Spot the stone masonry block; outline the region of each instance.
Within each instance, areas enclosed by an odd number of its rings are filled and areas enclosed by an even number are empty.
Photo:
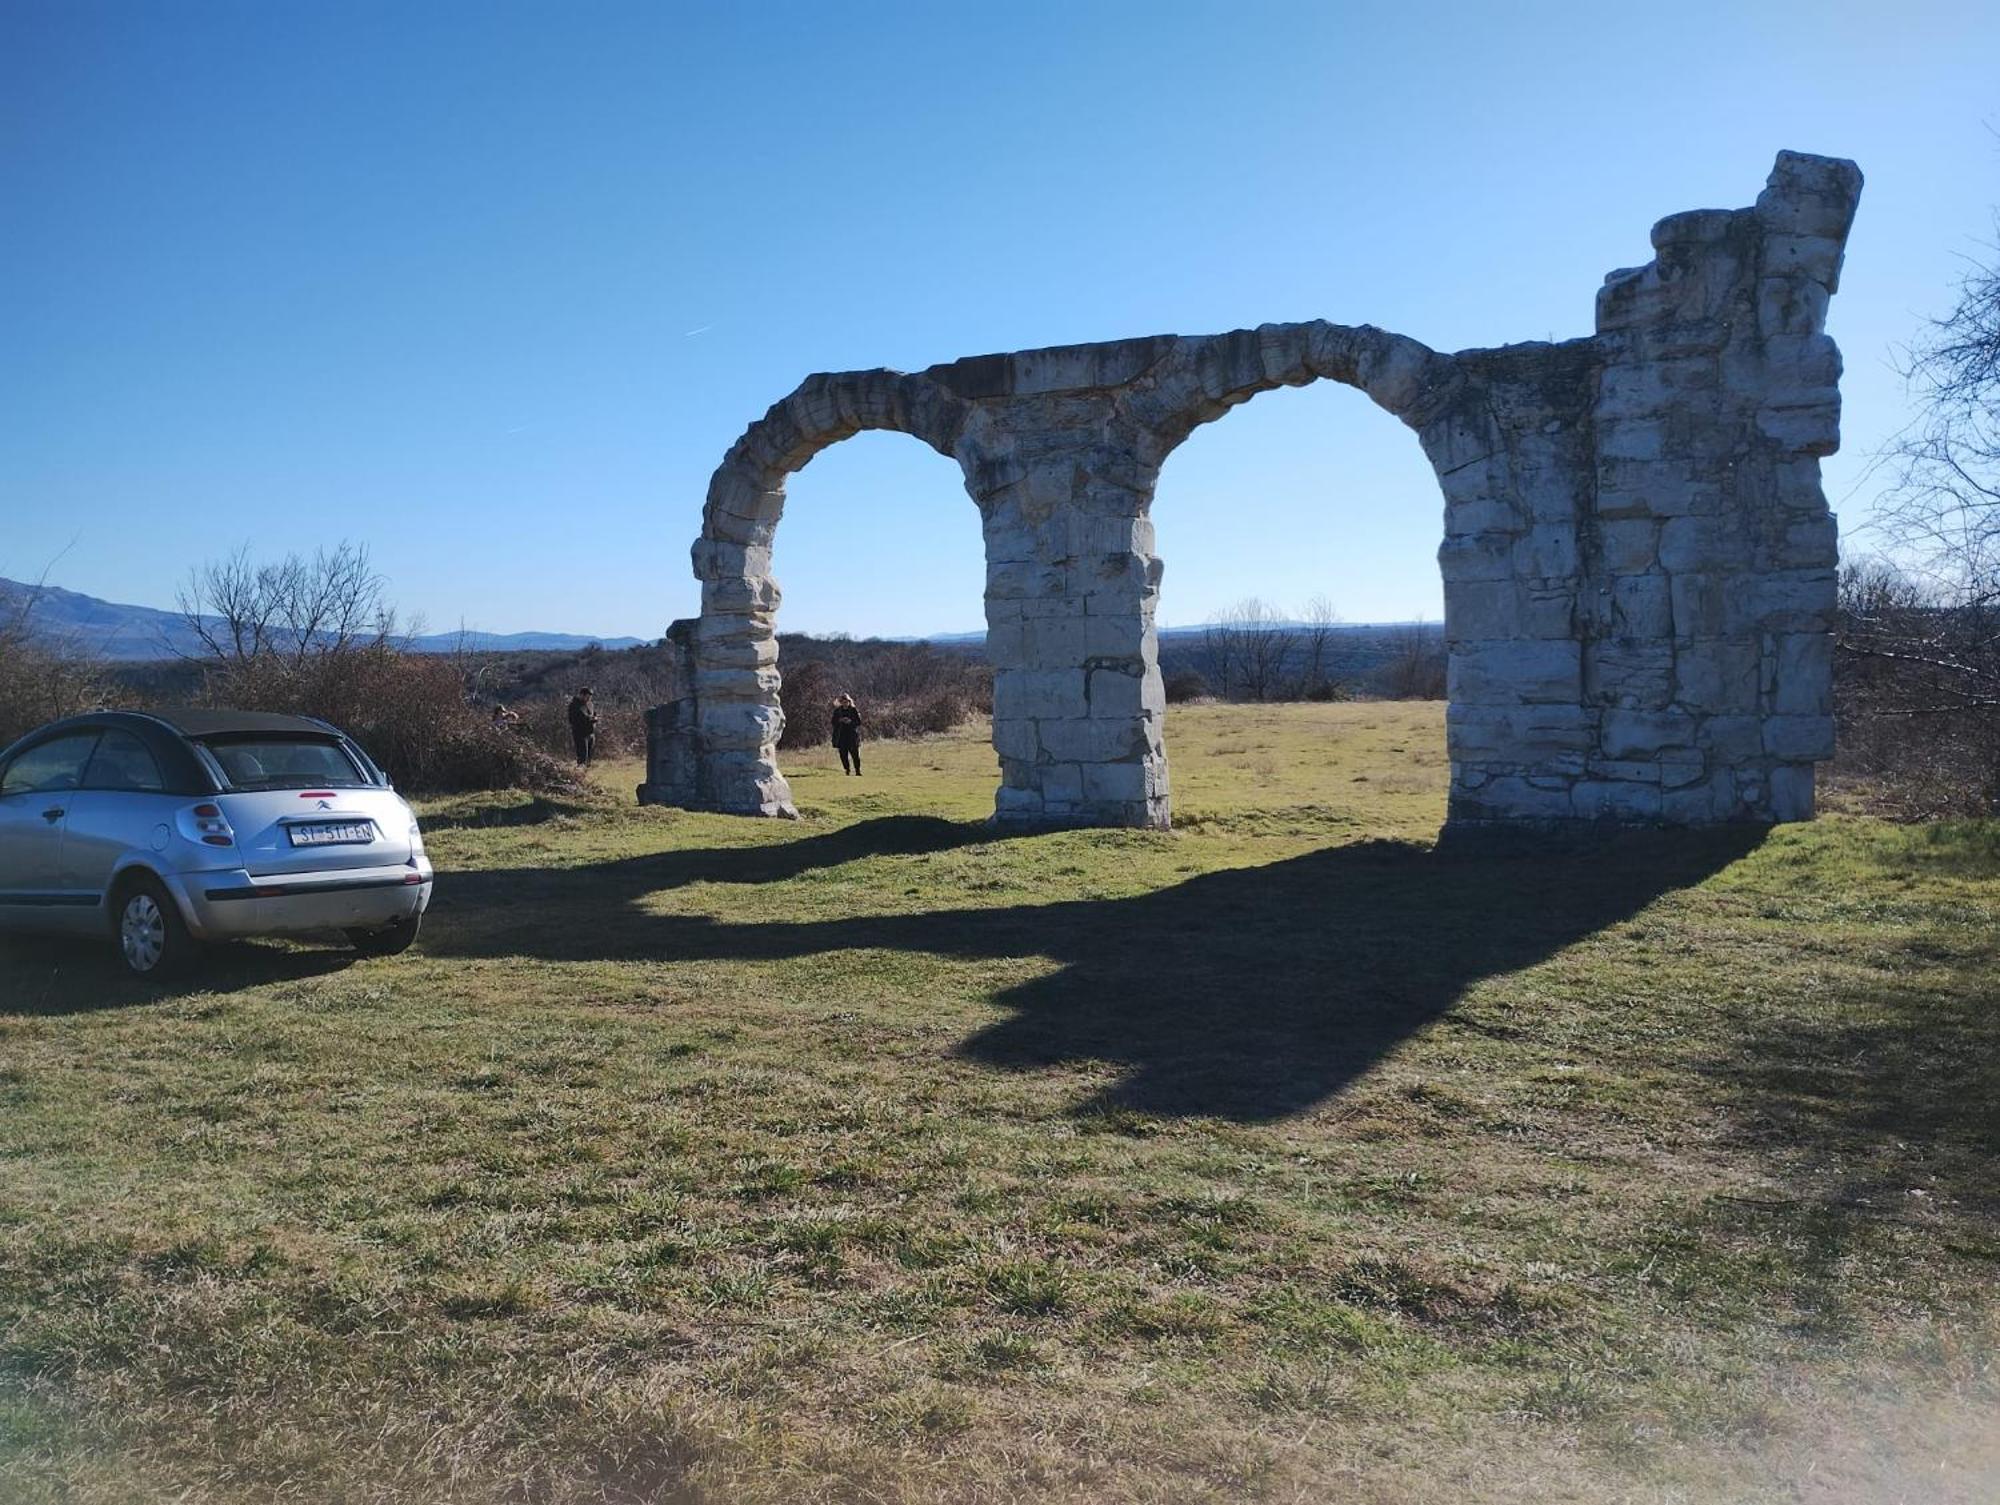
[[[1750,714],[1757,710],[1759,699],[1759,653],[1755,643],[1741,640],[1701,639],[1680,642],[1675,655],[1675,702],[1686,710],[1714,714]]]
[[[1592,779],[1578,782],[1571,791],[1574,814],[1580,819],[1622,822],[1649,823],[1660,818],[1662,798],[1657,782],[1639,783],[1616,780]]]
[[[1845,240],[1851,226],[1862,185],[1861,170],[1850,160],[1786,151],[1780,153],[1765,187],[1756,200],[1755,214],[1772,231]]]
[[[1042,765],[1038,770],[1041,790],[1046,800],[1075,805],[1084,798],[1084,769],[1076,763],[1056,762]]]
[[[1775,764],[1767,773],[1769,793],[1769,815],[1773,820],[1783,822],[1810,820],[1813,816],[1815,773],[1813,764],[1809,762]]]
[[[996,753],[1003,758],[1012,758],[1030,762],[1037,760],[1041,753],[1041,742],[1038,728],[1042,724],[1028,718],[995,716],[992,726],[992,739]]]
[[[1453,704],[1447,711],[1447,743],[1453,761],[1537,764],[1573,757],[1580,759],[1594,740],[1596,718],[1579,705],[1558,705],[1494,707]]]
[[[1581,645],[1573,641],[1491,641],[1456,645],[1451,651],[1448,668],[1448,694],[1452,700],[1472,704],[1579,703],[1582,688]]]
[[[1089,763],[1125,760],[1142,756],[1150,750],[1154,740],[1142,719],[1133,717],[1119,719],[1093,717],[1045,720],[1035,723],[1042,755],[1053,760]]]
[[[1144,761],[1083,764],[1083,798],[1093,802],[1142,802],[1149,796],[1150,770]]]
[[[1828,309],[1829,293],[1824,285],[1804,276],[1763,277],[1758,286],[1758,323],[1760,332],[1766,336],[1817,334],[1823,330]]]
[[[778,657],[778,645],[774,636],[743,638],[726,641],[703,643],[697,646],[696,661],[702,670],[724,670],[729,669],[753,671],[775,665]]]
[[[1671,642],[1652,638],[1609,638],[1588,643],[1584,653],[1584,687],[1589,703],[1638,710],[1657,710],[1666,707],[1672,699],[1674,652]]]
[[[1453,793],[1451,818],[1482,822],[1504,823],[1567,820],[1575,815],[1568,786],[1542,787],[1517,774],[1498,774],[1488,779],[1474,791]]]
[[[1565,523],[1541,523],[1534,526],[1515,544],[1513,566],[1517,575],[1530,578],[1563,578],[1575,576],[1578,568],[1578,550],[1575,526]]]
[[[1080,669],[1046,670],[1004,668],[996,672],[994,687],[994,713],[996,718],[1056,719],[1088,715],[1084,672]]]
[[[1635,575],[1647,573],[1657,565],[1660,523],[1650,518],[1637,517],[1608,520],[1601,523],[1598,530],[1602,568],[1610,575]]]
[[[1563,587],[1539,587],[1515,580],[1455,582],[1445,590],[1445,631],[1448,641],[1460,642],[1507,638],[1566,639],[1574,635],[1574,593]]]
[[[1831,569],[1739,574],[1726,579],[1725,597],[1728,627],[1733,631],[1822,632],[1831,630],[1837,605],[1837,576]]]
[[[1512,580],[1516,575],[1513,550],[1516,537],[1514,533],[1486,533],[1448,536],[1437,553],[1440,571],[1447,586],[1459,581]]]
[[[1832,238],[1816,235],[1770,234],[1764,238],[1763,258],[1760,270],[1765,277],[1803,276],[1821,284],[1830,293],[1837,292],[1843,256],[1843,242]]]
[[[769,547],[702,538],[691,549],[695,577],[705,582],[727,578],[769,577],[771,570],[771,551]]]
[[[1781,634],[1776,640],[1773,706],[1779,714],[1824,717],[1832,713],[1834,639],[1831,633]]]
[[[1165,711],[1163,682],[1157,668],[1143,674],[1131,672],[1124,668],[1097,668],[1089,671],[1087,683],[1088,714],[1095,717],[1125,718],[1146,715],[1161,716]]]
[[[1671,750],[1692,750],[1696,745],[1698,722],[1696,718],[1682,713],[1612,709],[1604,712],[1601,721],[1601,745],[1605,756],[1620,759],[1652,756]]]
[[[1787,761],[1798,762],[1825,760],[1833,757],[1835,736],[1833,718],[1825,715],[1778,715],[1766,718],[1763,725],[1763,749],[1773,756]]]
[[[1833,570],[1838,564],[1838,521],[1830,514],[1818,517],[1809,517],[1785,523],[1771,546],[1760,554],[1757,563],[1761,568],[1783,570]]]
[[[1630,638],[1665,638],[1672,634],[1671,603],[1667,576],[1658,574],[1643,574],[1613,578],[1612,583],[1613,630],[1616,636]]]
[[[1730,519],[1715,517],[1681,517],[1669,519],[1662,526],[1658,559],[1663,568],[1676,574],[1710,571],[1729,571],[1748,567],[1751,553],[1750,542],[1740,525]]]

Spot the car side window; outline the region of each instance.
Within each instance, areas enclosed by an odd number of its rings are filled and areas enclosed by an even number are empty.
[[[34,792],[57,792],[73,790],[79,786],[84,769],[98,740],[98,732],[92,731],[53,738],[18,755],[0,776],[0,795]]]
[[[139,738],[129,732],[113,729],[104,733],[84,773],[82,786],[89,789],[141,792],[159,792],[164,790],[164,778],[152,753]]]

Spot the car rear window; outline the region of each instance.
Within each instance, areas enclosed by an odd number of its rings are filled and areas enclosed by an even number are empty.
[[[337,742],[327,739],[283,735],[279,736],[218,736],[201,739],[202,744],[218,763],[232,788],[239,790],[328,787],[369,787],[372,783]]]

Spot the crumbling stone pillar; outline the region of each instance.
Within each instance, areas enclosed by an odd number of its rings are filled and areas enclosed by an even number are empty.
[[[1588,704],[1600,713],[1599,775],[1606,812],[1676,824],[1807,819],[1813,812],[1814,763],[1832,756],[1832,628],[1836,601],[1837,527],[1820,486],[1819,459],[1838,448],[1840,354],[1823,329],[1862,182],[1853,163],[1783,153],[1754,208],[1677,213],[1653,227],[1654,260],[1642,268],[1612,273],[1598,298],[1594,544],[1585,639]]]
[[[638,788],[639,803],[702,809],[710,800],[703,782],[709,767],[698,736],[698,702],[694,693],[694,639],[699,623],[691,618],[673,621],[664,637],[677,696],[673,701],[647,710],[647,778]]]
[[[1449,672],[1452,827],[1789,820],[1811,814],[1814,762],[1829,756],[1835,529],[1819,485],[1818,460],[1837,446],[1839,356],[1822,329],[1861,182],[1853,163],[1784,152],[1755,208],[1674,215],[1654,227],[1655,261],[1606,279],[1592,337],[1442,355],[1398,334],[1313,321],[1197,338],[1166,336],[972,358],[911,375],[880,371],[814,376],[744,433],[715,473],[694,558],[704,607],[686,642],[685,696],[651,718],[652,768],[640,798],[741,813],[794,813],[774,752],[780,733],[771,548],[788,474],[826,445],[867,427],[907,431],[958,461],[983,518],[1001,822],[1166,826],[1170,801],[1154,611],[1162,574],[1149,510],[1160,466],[1193,429],[1266,389],[1324,379],[1354,385],[1416,432],[1444,493],[1443,575]]]

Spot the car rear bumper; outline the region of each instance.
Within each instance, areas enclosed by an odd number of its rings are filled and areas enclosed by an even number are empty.
[[[182,874],[177,885],[189,928],[198,938],[208,940],[333,929],[377,929],[420,914],[427,908],[433,889],[433,872],[428,862],[421,859],[414,865],[335,870],[285,877],[255,877],[243,871]]]

